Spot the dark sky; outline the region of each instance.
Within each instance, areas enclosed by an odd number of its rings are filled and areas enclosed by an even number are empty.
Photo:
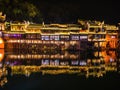
[[[73,0],[39,0],[36,2],[34,2],[40,9],[43,14],[44,19],[47,23],[47,21],[56,22],[76,22],[78,18],[80,19],[97,20],[102,20],[100,21],[104,20],[107,23],[118,23],[120,19],[120,5],[118,1],[112,0],[103,0],[105,1],[99,0],[94,1],[90,0],[89,1],[87,0],[77,0],[79,1]]]
[[[65,23],[63,22],[69,23],[73,23],[77,21],[77,19],[92,20],[98,20],[102,21],[103,20],[107,23],[118,23],[120,20],[120,5],[118,1],[112,0],[103,0],[105,1],[99,0],[31,0],[31,2],[35,4],[39,9],[43,15],[42,16],[44,17],[44,21],[47,22],[52,22]]]

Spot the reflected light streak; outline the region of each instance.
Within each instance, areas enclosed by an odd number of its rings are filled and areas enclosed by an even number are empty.
[[[1,37],[0,40],[0,47],[1,49],[4,48],[4,43]]]
[[[0,49],[0,63],[3,59],[4,57],[4,49]]]

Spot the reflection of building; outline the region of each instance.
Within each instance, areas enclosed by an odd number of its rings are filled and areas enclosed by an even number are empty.
[[[0,63],[1,63],[4,57],[4,49],[0,49]]]
[[[5,30],[5,23],[4,23],[6,18],[6,17],[7,16],[2,14],[4,13],[0,12],[0,31],[3,30]]]
[[[119,25],[118,28],[119,28],[118,33],[118,41],[117,45],[118,51],[119,53],[120,47],[120,23],[117,24]]]
[[[47,62],[48,62],[50,61],[46,61],[46,63],[44,61],[44,64],[39,66],[33,65],[31,66],[27,65],[29,66],[23,65],[11,66],[13,72],[11,73],[14,74],[24,74],[28,76],[29,75],[34,72],[42,72],[42,74],[72,74],[85,75],[87,77],[91,76],[98,77],[102,76],[108,71],[115,71],[117,70],[116,67],[111,65],[105,66],[104,63],[97,61],[93,61],[91,62],[93,65],[90,64],[90,61],[86,62],[83,63],[76,66],[77,65],[73,66],[69,65],[68,64],[65,60],[64,62],[63,60],[64,64],[60,65],[58,61],[53,62],[49,62],[52,64],[48,65]]]
[[[39,65],[42,64],[38,62],[44,61],[43,62],[47,61],[45,62],[49,61],[50,63],[50,60],[53,61],[51,60],[56,61],[57,60],[61,62],[67,60],[65,61],[72,60],[76,60],[74,61],[79,60],[81,60],[86,61],[86,60],[88,56],[87,57],[87,52],[81,52],[83,51],[79,52],[73,52],[61,51],[53,53],[55,52],[54,51],[48,52],[34,53],[35,54],[29,53],[22,53],[24,54],[20,53],[16,53],[18,52],[8,54],[5,59],[7,60],[5,61],[9,61],[14,62],[15,60],[15,62],[20,60],[21,64],[22,62],[25,63],[25,61],[27,65],[27,60],[31,61],[32,62],[36,61],[37,65],[39,63]],[[32,50],[31,51],[32,53]]]
[[[0,13],[0,50],[2,48],[4,48],[4,42],[2,38],[3,34],[1,31],[4,31],[5,29],[5,21],[6,15],[3,15],[1,11]]]
[[[117,71],[117,66],[116,57],[112,54],[111,56],[111,53],[114,53],[114,51],[112,52],[107,52],[107,54],[104,50],[104,52],[94,52],[94,57],[92,58],[86,58],[80,57],[86,54],[84,53],[75,53],[74,51],[74,54],[69,52],[62,52],[62,53],[58,55],[57,53],[53,55],[43,54],[36,55],[36,54],[31,55],[29,54],[22,55],[20,54],[12,54],[12,53],[7,55],[5,59],[5,64],[9,64],[12,70],[12,74],[24,74],[28,76],[32,73],[35,72],[42,72],[42,74],[63,74],[68,73],[81,75],[85,75],[86,77],[93,76],[98,77],[103,76],[106,72],[111,71]],[[87,53],[86,55],[88,55]],[[72,57],[69,57],[70,56]]]
[[[0,87],[4,85],[6,82],[7,84],[7,71],[5,67],[0,67]]]

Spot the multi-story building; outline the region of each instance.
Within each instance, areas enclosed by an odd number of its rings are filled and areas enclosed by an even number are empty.
[[[2,28],[0,32],[1,34],[1,42],[4,42],[6,48],[10,50],[19,49],[28,49],[45,50],[47,49],[52,50],[56,49],[57,50],[85,50],[89,49],[96,50],[102,50],[107,48],[108,49],[114,49],[117,47],[118,33],[118,27],[111,25],[107,25],[103,23],[105,22],[95,21],[80,21],[79,19],[78,24],[38,24],[37,24],[26,22],[15,22],[5,23],[4,21],[4,29],[2,25]]]
[[[86,32],[82,32],[82,33],[79,31],[83,29],[78,25],[74,24],[63,24],[65,25],[59,24],[49,24],[45,25],[39,24],[40,25],[36,24],[16,23],[11,23],[10,25],[10,29],[3,32],[4,34],[4,38],[6,41],[6,48],[16,48],[37,49],[39,50],[44,49],[53,49],[64,50],[69,49],[76,50],[85,49],[87,48],[88,36]]]
[[[88,24],[88,32],[89,30],[88,35],[88,40],[90,43],[94,43],[92,45],[93,49],[105,49],[106,45],[105,43],[106,41],[106,30],[104,24],[104,22],[94,21],[90,21]]]

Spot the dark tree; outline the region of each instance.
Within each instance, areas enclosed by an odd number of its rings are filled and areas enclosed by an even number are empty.
[[[30,3],[29,0],[0,0],[0,11],[1,11],[7,15],[7,20],[12,21],[10,20],[15,20],[19,21],[23,20],[27,20],[35,22],[41,22],[42,19],[41,16],[40,12],[33,3]]]

